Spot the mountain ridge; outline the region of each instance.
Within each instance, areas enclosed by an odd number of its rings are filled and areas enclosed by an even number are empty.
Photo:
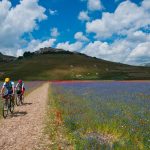
[[[18,58],[13,61],[1,64],[0,65],[0,80],[2,80],[6,77],[10,77],[14,80],[16,80],[20,78],[24,80],[150,80],[150,67],[146,67],[134,66],[108,61],[88,56],[84,54],[76,52],[64,51],[66,50],[51,48],[43,48],[38,51],[34,52],[25,52],[23,56]]]
[[[146,67],[150,67],[150,63],[145,63],[144,66]]]

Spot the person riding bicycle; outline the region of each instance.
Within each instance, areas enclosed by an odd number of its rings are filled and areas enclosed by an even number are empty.
[[[14,86],[14,82],[10,81],[10,78],[5,78],[5,82],[4,82],[2,87],[1,90],[2,97],[5,99],[7,99],[8,95],[12,95],[12,97],[13,99],[11,100],[14,100],[15,90]],[[6,88],[6,93],[5,91]],[[4,92],[5,92],[5,93],[4,94]]]
[[[21,94],[23,97],[23,95],[25,91],[24,82],[22,80],[18,80],[18,82],[16,86],[16,90],[17,94]]]

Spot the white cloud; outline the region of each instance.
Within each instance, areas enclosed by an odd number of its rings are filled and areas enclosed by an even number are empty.
[[[129,55],[125,61],[127,63],[133,64],[137,64],[141,63],[140,64],[148,62],[150,62],[150,48],[149,50],[150,46],[150,41],[148,42],[146,42],[138,44],[132,51]]]
[[[71,51],[80,51],[82,49],[83,45],[83,43],[82,42],[78,42],[78,41],[74,43],[71,43],[70,45],[69,41],[62,43],[58,43],[56,47],[57,48],[58,48]]]
[[[101,10],[102,8],[101,0],[88,0],[88,5],[87,3],[88,7],[88,10],[93,11],[97,10]]]
[[[88,17],[88,12],[86,11],[81,11],[79,14],[78,19],[82,21],[89,21],[90,19],[89,15]]]
[[[25,51],[29,51],[33,52],[40,49],[40,48],[51,47],[52,47],[54,43],[56,40],[57,39],[49,39],[45,41],[42,41],[33,39],[30,43],[29,43],[27,48],[25,48]]]
[[[102,10],[103,8],[101,0],[79,0],[82,2],[87,2],[87,8],[89,11],[93,11]]]
[[[24,53],[23,49],[18,49],[16,53],[16,55],[17,57],[22,56],[23,56],[23,52]]]
[[[145,0],[142,2],[142,6],[146,9],[150,11],[150,0]]]
[[[51,29],[51,35],[52,37],[56,37],[60,35],[60,32],[59,34],[57,27],[56,29],[55,27]]]
[[[42,48],[48,47],[52,47],[53,46],[55,41],[57,40],[55,39],[50,39],[42,42],[38,42],[40,43],[34,48],[34,50],[38,50]]]
[[[51,15],[53,16],[57,14],[57,10],[55,10],[49,9],[50,16]]]
[[[125,63],[139,65],[150,60],[149,46],[150,40],[150,34],[145,30],[149,30],[150,21],[149,4],[147,0],[144,0],[141,5],[142,6],[138,6],[130,1],[126,1],[120,4],[114,13],[103,13],[103,15],[101,19],[97,19],[91,22],[88,22],[86,28],[87,26],[87,32],[91,33],[95,33],[96,35],[97,40],[95,42],[91,42],[89,43],[85,46],[83,46],[83,42],[79,49],[85,54],[112,61]],[[72,49],[72,47],[74,43],[70,45],[69,41],[64,43],[58,44],[57,47],[67,49]],[[101,37],[103,39],[110,40],[112,35],[118,35],[118,37],[113,39],[115,40],[111,42],[113,43],[104,42],[100,41]],[[74,36],[76,40],[82,39],[82,35],[84,36],[82,32],[80,33],[81,32],[75,34],[75,36]],[[75,50],[79,50],[76,48],[73,48]]]
[[[150,42],[144,42],[146,43],[142,43],[138,44],[136,48],[134,49],[132,49],[134,50],[130,53],[129,58],[132,57],[142,56],[145,55],[143,56],[148,55],[150,56],[150,52],[149,48],[150,46]]]
[[[39,22],[47,18],[48,17],[44,14],[45,10],[46,9],[38,4],[38,0],[23,0],[18,4],[14,7],[12,7],[11,2],[7,0],[3,0],[1,1],[0,2],[0,31],[1,29],[0,36],[0,51],[4,52],[7,49],[12,51],[12,54],[16,53],[15,51],[23,46],[26,42],[22,37],[25,33],[29,33],[38,28],[38,22]]]
[[[1,25],[3,21],[6,17],[9,12],[10,6],[11,8],[11,3],[9,1],[5,0],[4,0],[0,2],[0,11],[1,9],[0,14],[0,23]]]
[[[84,53],[90,56],[92,56],[103,59],[117,62],[123,62],[124,58],[125,60],[126,58],[129,53],[131,49],[130,48],[126,48],[131,44],[126,41],[116,41],[116,42],[112,44],[108,44],[107,42],[96,41],[94,42],[90,42],[84,49],[83,47],[82,53]],[[117,43],[119,42],[120,44]],[[122,55],[123,54],[125,55]]]
[[[100,19],[93,20],[92,22],[88,22],[86,25],[86,31],[89,33],[94,33],[96,34],[96,38],[106,38],[110,37],[114,34],[121,35],[126,35],[130,32],[133,32],[139,29],[139,28],[143,28],[148,26],[149,23],[150,25],[150,14],[147,7],[150,7],[144,3],[146,3],[150,4],[146,1],[148,0],[144,0],[141,6],[137,6],[136,4],[129,1],[122,2],[115,11],[114,13],[103,13],[102,18]],[[145,4],[146,6],[143,5]]]
[[[74,36],[75,39],[81,41],[89,41],[89,40],[85,35],[84,37],[83,32],[77,32]]]
[[[150,45],[150,35],[148,31],[150,30],[150,1],[148,0],[143,0],[140,6],[136,5],[136,4],[129,1],[122,2],[117,8],[114,13],[110,13],[106,12],[102,14],[102,18],[100,19],[93,20],[92,22],[88,22],[86,25],[86,31],[89,33],[95,33],[95,38],[97,38],[97,41],[89,43],[89,44],[81,51],[91,56],[93,56],[104,59],[114,61],[131,64],[137,64],[135,65],[141,64],[144,62],[150,61],[150,53],[149,49]],[[102,42],[99,40],[104,39],[109,40],[114,35],[116,37],[112,43]]]
[[[42,48],[48,47],[52,47],[54,44],[56,40],[57,39],[50,39],[43,41],[33,39],[29,44],[28,42],[28,46],[26,48],[18,49],[16,55],[17,56],[22,56],[25,51],[29,51],[33,52],[38,50]]]
[[[146,61],[147,63],[149,59],[150,62],[150,53],[149,49],[150,45],[150,35],[141,31],[136,31],[129,35],[124,39],[116,40],[112,43],[104,42],[99,41],[91,42],[82,49],[82,52],[88,55],[93,56],[104,59],[116,62],[128,63],[129,64],[139,65],[145,62]]]
[[[150,35],[147,33],[145,33],[141,31],[137,31],[133,32],[127,35],[129,36],[127,37],[129,41],[141,43],[146,41],[150,41]]]

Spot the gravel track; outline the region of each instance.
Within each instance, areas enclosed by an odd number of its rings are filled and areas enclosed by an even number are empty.
[[[50,84],[46,83],[45,84],[35,90],[26,97],[25,98],[25,104],[21,106],[17,107],[15,107],[15,111],[14,114],[6,119],[1,120],[0,127],[0,150],[32,150],[37,149],[40,144],[40,138],[43,136],[44,120],[45,115],[46,111],[46,105],[48,97],[48,89],[49,85]]]

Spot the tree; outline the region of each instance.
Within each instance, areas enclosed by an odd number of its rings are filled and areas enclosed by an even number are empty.
[[[23,55],[24,58],[28,57],[33,56],[33,53],[29,51],[27,53],[26,51]]]

